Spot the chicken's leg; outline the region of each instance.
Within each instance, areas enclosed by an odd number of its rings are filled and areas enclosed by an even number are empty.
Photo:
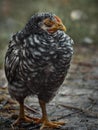
[[[64,122],[60,122],[50,121],[49,122],[46,110],[46,103],[44,101],[40,100],[39,99],[39,103],[42,110],[42,118],[37,120],[36,123],[42,123],[42,125],[40,129],[41,130],[44,128],[48,127],[55,128],[61,127],[59,126],[66,124]]]
[[[25,116],[24,109],[24,102],[19,102],[20,106],[20,110],[18,119],[12,124],[12,128],[13,127],[23,122],[25,122],[29,123],[33,122],[33,119]]]

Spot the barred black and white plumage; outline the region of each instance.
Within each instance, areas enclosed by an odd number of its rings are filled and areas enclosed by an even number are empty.
[[[18,101],[24,100],[25,97],[31,95],[37,95],[39,99],[45,102],[49,102],[55,95],[58,89],[61,85],[63,82],[69,68],[71,59],[73,52],[72,43],[73,45],[73,40],[63,31],[58,29],[58,30],[53,33],[50,33],[41,28],[39,28],[40,24],[42,25],[41,21],[46,18],[54,19],[54,14],[47,13],[43,14],[37,14],[32,17],[23,30],[18,32],[12,36],[6,55],[5,60],[5,71],[8,82],[8,87],[10,95]]]

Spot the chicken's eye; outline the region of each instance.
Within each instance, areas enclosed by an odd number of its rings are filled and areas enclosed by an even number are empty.
[[[48,27],[52,27],[52,24],[46,23],[44,24]]]
[[[48,24],[44,24],[48,27],[52,27],[52,25]]]
[[[52,27],[53,26],[53,22],[51,20],[47,19],[46,20],[44,23],[47,27]]]

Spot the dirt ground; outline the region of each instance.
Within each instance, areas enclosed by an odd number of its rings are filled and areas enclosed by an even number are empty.
[[[98,51],[96,46],[89,45],[85,45],[85,46],[82,45],[80,46],[75,47],[75,51],[70,69],[68,75],[65,80],[63,84],[61,89],[60,89],[58,94],[48,105],[47,103],[47,108],[48,114],[51,120],[64,121],[68,120],[67,121],[66,125],[65,125],[58,129],[63,130],[98,130]],[[0,121],[0,130],[12,130],[11,125],[12,122],[17,118],[19,110],[19,106],[16,101],[13,101],[10,97],[8,93],[7,86],[3,70],[0,70]],[[36,97],[30,97],[25,100],[25,113],[28,115],[37,117],[41,117],[39,105]],[[17,130],[39,130],[40,126],[41,125],[31,124],[27,124],[23,123],[18,127],[14,129]],[[48,129],[44,129],[47,130],[51,130],[50,128]]]

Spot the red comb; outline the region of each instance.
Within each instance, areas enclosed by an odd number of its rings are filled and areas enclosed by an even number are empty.
[[[61,22],[61,19],[57,16],[55,16],[56,20],[59,22]]]

